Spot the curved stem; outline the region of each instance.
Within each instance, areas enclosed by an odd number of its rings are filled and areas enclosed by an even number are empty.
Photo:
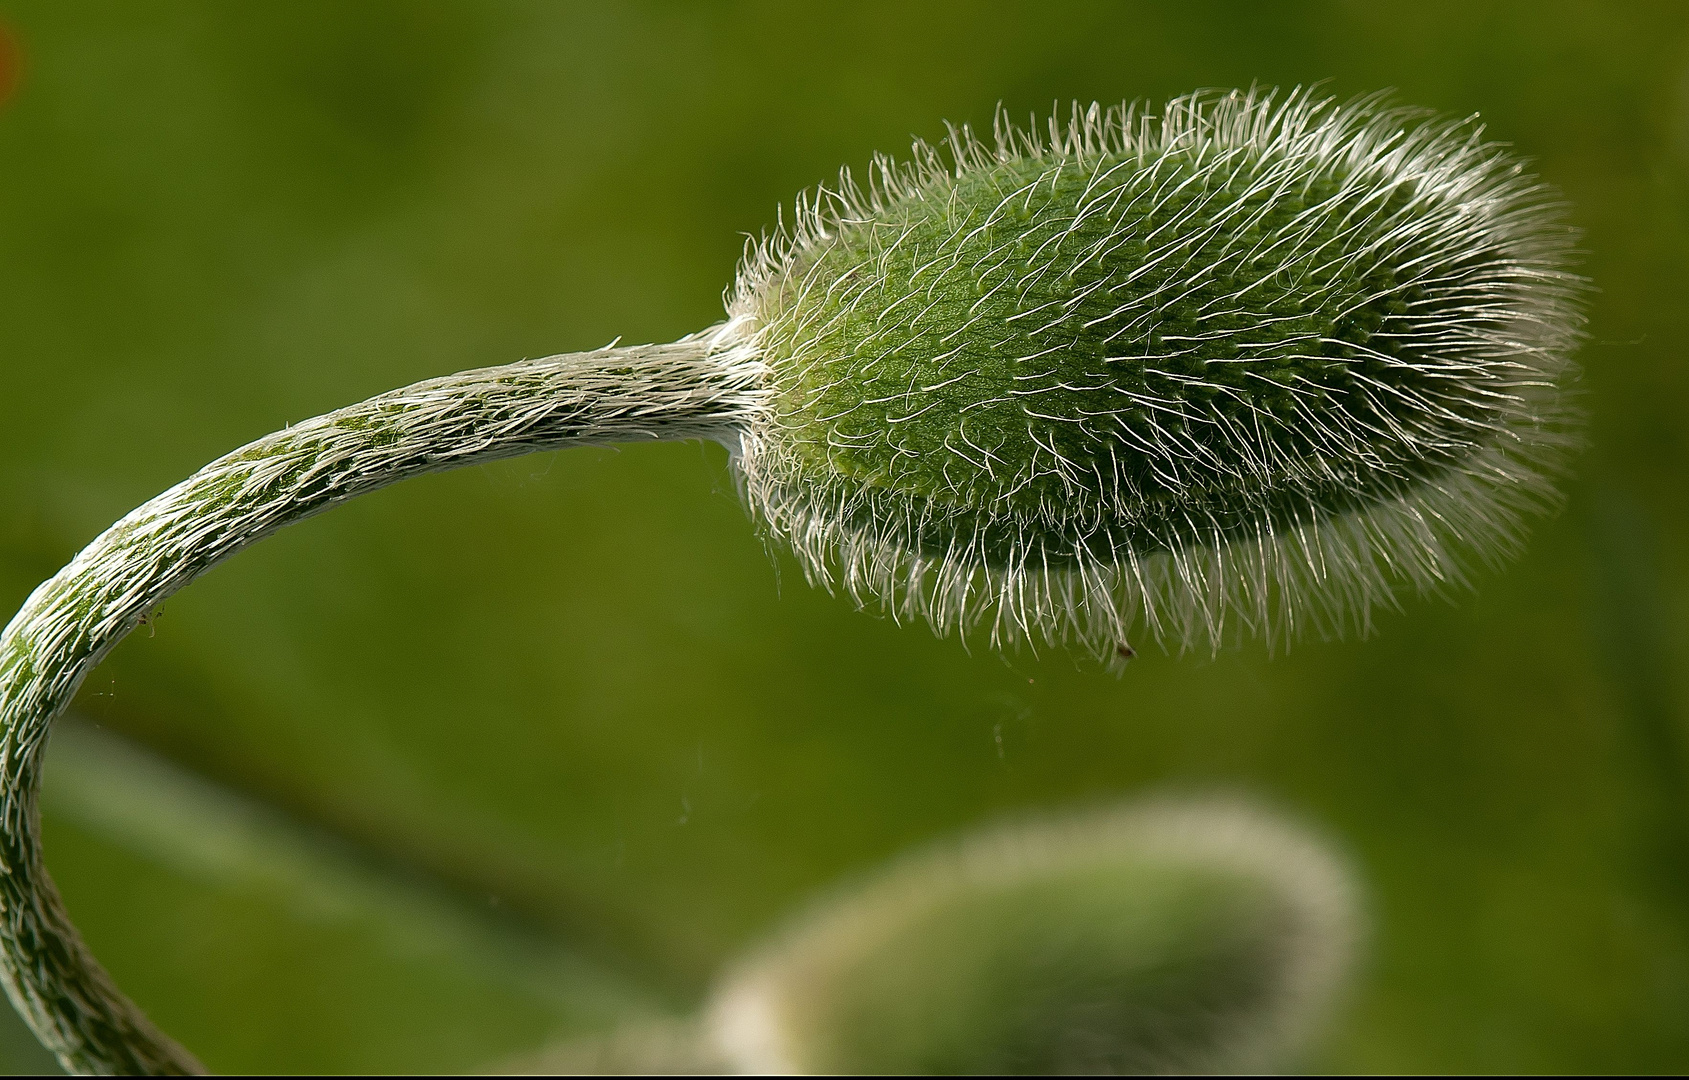
[[[234,552],[292,523],[407,477],[572,445],[646,439],[710,438],[734,444],[742,423],[757,405],[757,364],[728,325],[669,345],[606,349],[474,371],[419,383],[289,427],[221,458],[126,516],[87,546],[68,566],[34,591],[0,638],[0,977],[15,1007],[70,1072],[179,1073],[204,1071],[192,1056],[157,1028],[121,993],[81,940],[42,861],[37,801],[42,759],[51,722],[68,706],[83,679],[115,645],[167,597]]]

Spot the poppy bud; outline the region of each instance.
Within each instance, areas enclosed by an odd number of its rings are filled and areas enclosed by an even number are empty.
[[[1135,623],[1174,645],[1219,644],[1234,626],[1280,637],[1310,623],[1326,633],[1359,627],[1400,582],[1431,589],[1458,577],[1460,548],[1488,557],[1512,546],[1521,515],[1553,500],[1546,477],[1567,437],[1563,388],[1579,333],[1582,281],[1567,270],[1573,239],[1553,194],[1475,127],[1363,100],[1343,106],[1296,91],[1279,103],[1271,93],[1199,93],[1170,101],[1161,113],[1092,106],[1042,135],[999,119],[991,143],[954,129],[946,154],[920,143],[907,164],[878,159],[866,189],[849,178],[800,202],[795,225],[752,251],[729,306],[766,365],[766,402],[742,441],[746,487],[760,516],[795,548],[812,578],[946,630],[986,628],[993,642],[1031,636],[1072,640],[1105,657],[1122,650]]]

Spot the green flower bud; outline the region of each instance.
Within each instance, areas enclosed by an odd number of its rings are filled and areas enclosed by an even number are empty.
[[[1354,886],[1343,864],[1307,832],[1243,804],[1211,801],[1141,805],[998,827],[902,859],[805,914],[729,976],[714,998],[713,1025],[724,1055],[749,1074],[1115,1074],[1252,1073],[1290,1068],[1324,1019],[1351,960],[1359,922]]]
[[[1476,128],[1380,105],[1234,92],[1176,98],[1159,114],[1092,106],[1041,136],[999,119],[992,144],[953,130],[946,156],[920,143],[908,164],[878,159],[866,190],[849,179],[800,202],[795,227],[753,250],[730,303],[731,327],[750,338],[765,365],[767,401],[743,441],[746,488],[761,517],[795,547],[812,578],[946,630],[986,628],[993,642],[1027,635],[1071,639],[1106,657],[1123,647],[1135,622],[1177,644],[1220,643],[1231,625],[1271,634],[1359,625],[1399,580],[1429,588],[1459,576],[1456,547],[1490,556],[1511,546],[1521,514],[1552,500],[1544,475],[1565,443],[1567,357],[1579,337],[1581,281],[1567,270],[1573,233],[1559,222],[1554,196]]]

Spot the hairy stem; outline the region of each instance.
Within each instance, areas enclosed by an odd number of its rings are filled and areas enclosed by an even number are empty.
[[[606,349],[478,370],[415,384],[276,432],[218,460],[129,514],[88,545],[71,563],[32,593],[0,638],[0,975],[13,1004],[69,1071],[88,1073],[179,1073],[204,1071],[194,1057],[151,1024],[94,959],[72,924],[44,864],[39,837],[38,789],[49,728],[99,661],[166,598],[229,555],[291,523],[408,477],[573,445],[649,439],[717,439],[731,444],[757,402],[757,363],[727,325],[669,345]]]

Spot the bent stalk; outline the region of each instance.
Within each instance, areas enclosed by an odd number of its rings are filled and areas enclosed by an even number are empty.
[[[164,600],[226,557],[282,528],[363,494],[413,476],[573,445],[644,440],[714,439],[737,449],[738,431],[757,405],[755,358],[727,324],[669,345],[612,348],[472,371],[415,384],[278,431],[218,460],[115,523],[31,595],[0,637],[0,976],[15,1007],[68,1071],[82,1073],[203,1073],[194,1056],[156,1028],[95,960],[73,925],[42,859],[37,800],[48,731],[90,671]]]

